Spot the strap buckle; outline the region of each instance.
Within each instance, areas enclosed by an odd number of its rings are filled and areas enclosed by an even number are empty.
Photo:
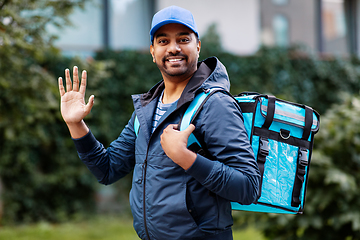
[[[303,148],[299,148],[298,158],[299,160],[299,164],[304,167],[307,166],[308,166],[309,161],[308,160],[308,150]]]
[[[269,154],[269,143],[268,139],[262,138],[260,138],[259,141],[259,153],[264,156],[268,156]]]

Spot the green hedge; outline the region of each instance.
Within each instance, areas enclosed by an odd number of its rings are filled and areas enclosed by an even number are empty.
[[[235,94],[245,91],[253,91],[261,93],[268,93],[284,99],[308,105],[323,113],[333,104],[340,101],[339,93],[344,92],[356,93],[360,90],[359,79],[360,75],[359,70],[360,65],[359,60],[355,58],[350,61],[345,59],[336,58],[330,59],[320,59],[310,54],[306,54],[299,48],[292,48],[291,49],[262,47],[254,56],[244,57],[239,57],[228,54],[219,54],[219,58],[227,68],[230,77],[232,88],[232,93]]]
[[[299,48],[284,49],[263,47],[253,56],[242,57],[223,52],[211,52],[226,66],[231,82],[231,94],[238,94],[244,91],[249,91],[272,94],[283,99],[309,105],[322,114],[335,103],[340,102],[341,92],[356,93],[360,90],[360,61],[355,58],[349,60],[337,58],[329,59],[320,59],[305,53]],[[101,104],[101,108],[95,107],[93,111],[101,120],[99,135],[106,140],[110,133],[110,140],[116,137],[112,130],[116,128],[118,133],[126,123],[133,109],[130,95],[147,91],[161,79],[161,75],[148,52],[122,51],[118,52],[110,51],[98,52],[94,59],[107,62],[107,69],[110,77],[97,85],[96,103]],[[201,60],[211,56],[202,54]],[[204,52],[209,53],[203,43]],[[91,75],[89,83],[91,87]]]

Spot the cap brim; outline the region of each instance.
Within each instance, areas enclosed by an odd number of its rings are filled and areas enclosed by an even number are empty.
[[[182,22],[178,20],[172,19],[167,19],[169,20],[165,20],[161,22],[160,22],[154,26],[153,27],[150,32],[150,40],[153,41],[154,37],[155,34],[157,30],[158,30],[163,26],[172,23],[176,23],[181,24],[187,27],[192,31],[198,36],[199,36],[197,32],[189,24]]]

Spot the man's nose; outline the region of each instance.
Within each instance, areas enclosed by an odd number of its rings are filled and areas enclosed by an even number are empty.
[[[174,41],[170,43],[169,46],[168,51],[169,53],[173,53],[173,54],[177,53],[181,51],[180,45],[175,41]]]

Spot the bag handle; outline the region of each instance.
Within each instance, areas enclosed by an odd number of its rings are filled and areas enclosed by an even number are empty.
[[[311,130],[313,122],[313,109],[310,107],[305,105],[305,122],[304,129],[302,137],[302,139],[307,140],[309,137],[311,133]]]
[[[275,112],[275,100],[276,100],[275,96],[269,95],[267,97],[268,101],[267,112],[265,121],[261,128],[264,128],[269,129],[270,126],[273,121]]]

